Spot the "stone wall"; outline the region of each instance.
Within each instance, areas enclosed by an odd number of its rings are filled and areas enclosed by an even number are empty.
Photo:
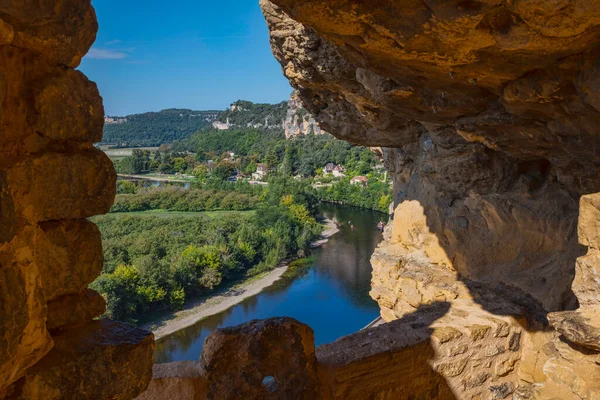
[[[313,334],[309,327],[289,318],[255,321],[240,326],[217,331],[208,337],[199,363],[189,361],[155,366],[153,379],[148,390],[137,400],[195,399],[257,399],[338,400],[375,398],[380,399],[508,399],[519,385],[519,369],[525,333],[531,326],[524,318],[496,317],[469,302],[444,303],[440,302],[419,309],[399,320],[359,332],[315,349]]]
[[[100,231],[85,218],[108,212],[114,199],[116,175],[110,160],[92,145],[101,139],[104,111],[96,85],[75,69],[94,41],[98,26],[90,0],[7,0],[0,4],[0,398],[45,399],[132,399],[148,385],[153,357],[153,338],[151,334],[116,322],[92,320],[105,311],[104,298],[86,287],[100,274],[103,263]]]

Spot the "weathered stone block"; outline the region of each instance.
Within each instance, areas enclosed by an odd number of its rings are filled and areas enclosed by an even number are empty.
[[[50,62],[75,67],[80,63],[82,57],[89,49],[95,39],[98,27],[95,12],[89,0],[65,0],[58,3],[54,0],[42,0],[34,2],[23,2],[19,0],[8,0],[0,3],[0,12],[5,23],[10,24],[14,31],[14,36],[11,42],[14,46],[33,50],[42,54]]]
[[[103,297],[92,289],[87,289],[80,293],[64,296],[52,301],[48,303],[48,316],[46,325],[49,330],[77,325],[82,325],[88,323],[94,318],[103,314],[106,310],[106,303]]]
[[[96,142],[101,141],[104,122],[104,108],[96,84],[88,80],[80,71],[66,70],[59,75],[50,77],[38,85],[42,87],[35,97],[35,113],[36,119],[34,127],[38,134],[54,140],[66,140]]]
[[[600,193],[595,193],[593,194],[585,195],[580,198],[580,203],[578,225],[578,232],[579,242],[583,245],[595,249],[600,249]]]
[[[101,234],[96,225],[84,219],[78,220],[68,220],[50,221],[41,223],[36,238],[35,257],[40,268],[45,294],[47,301],[51,301],[59,297],[78,292],[84,289],[100,274],[103,264]]]
[[[309,327],[290,318],[273,318],[275,319],[253,321],[236,327],[221,329],[213,333],[206,339],[200,361],[201,367],[208,382],[207,399],[231,400],[238,399],[279,399],[284,398],[314,400],[319,398],[320,392],[314,348],[314,335]]]
[[[572,285],[572,289],[576,296],[580,306],[585,307],[598,307],[600,304],[600,298],[597,293],[600,293],[600,250],[591,248],[587,255],[580,257],[576,260],[575,273],[575,277]]]
[[[585,308],[574,311],[567,311],[552,313],[548,315],[548,320],[552,327],[565,337],[568,341],[596,351],[600,351],[600,310],[593,308]]]
[[[449,400],[456,399],[445,377],[432,365],[437,358],[431,339],[432,331],[428,326],[448,310],[444,306],[429,310],[421,309],[412,316],[358,332],[317,348],[317,356],[325,398],[344,400],[349,399],[406,399],[411,398]],[[465,369],[466,358],[459,368]]]
[[[89,145],[101,139],[103,123],[103,111],[102,100],[94,83],[89,81],[81,72],[45,64],[41,55],[29,50],[8,46],[0,47],[0,135],[2,139],[0,146],[0,153],[3,162],[11,157],[48,151],[64,151],[85,142]]]
[[[199,362],[187,361],[164,364],[156,364],[153,368],[153,375],[152,380],[147,390],[139,396],[136,400],[153,400],[166,399],[189,400],[205,400],[206,396],[208,381],[203,377]]]
[[[12,165],[0,169],[0,209],[13,209],[17,218],[30,223],[52,220],[75,218],[84,218],[108,212],[113,203],[116,190],[116,175],[112,162],[101,150],[92,149],[69,154],[63,153],[47,153],[40,156],[24,158]],[[0,217],[0,224],[10,223],[11,215],[3,213]]]
[[[32,243],[33,229],[27,229],[19,233],[11,242],[0,245],[0,391],[22,376],[25,370],[33,365],[52,349],[52,341],[46,329],[46,305],[39,272],[33,260],[33,247]]]
[[[130,400],[144,391],[150,382],[154,347],[153,335],[149,332],[121,323],[104,320],[92,322],[85,327],[72,329],[53,337],[56,345],[51,352],[32,368],[28,370],[26,374],[16,385],[15,393],[9,399],[46,400],[68,399],[73,400]]]

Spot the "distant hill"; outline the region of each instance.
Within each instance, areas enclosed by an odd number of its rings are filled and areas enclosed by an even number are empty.
[[[151,146],[158,146],[162,144],[184,139],[201,129],[211,126],[219,115],[221,111],[197,111],[185,109],[169,109],[158,112],[152,112],[130,115],[124,117],[106,116],[105,121],[103,143],[126,147]]]
[[[285,120],[288,107],[288,101],[275,104],[253,103],[248,101],[238,100],[231,105],[229,109],[221,113],[213,125],[216,129],[226,130],[232,128],[245,128],[249,127],[259,129],[283,129],[283,121]]]
[[[224,111],[196,111],[184,109],[174,109],[124,116],[106,116],[105,121],[103,144],[111,144],[121,147],[135,147],[158,146],[171,143],[189,138],[198,131],[211,130],[215,131],[232,130],[238,131],[250,128],[255,130],[272,132],[276,134],[284,134],[286,138],[311,134],[319,135],[324,133],[319,127],[312,116],[304,109],[297,95],[293,93],[290,100],[275,104],[253,103],[249,101],[239,100],[231,104],[230,108]]]

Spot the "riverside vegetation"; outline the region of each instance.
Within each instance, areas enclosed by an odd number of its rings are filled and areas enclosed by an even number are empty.
[[[336,202],[387,212],[391,199],[391,187],[377,166],[381,163],[369,148],[352,146],[327,134],[286,138],[282,129],[275,125],[257,128],[259,121],[280,120],[285,117],[286,103],[271,105],[236,102],[236,106],[216,117],[219,122],[229,121],[235,129],[220,131],[207,127],[207,119],[182,109],[126,117],[128,122],[106,126],[113,137],[127,138],[127,142],[142,145],[161,145],[157,150],[133,149],[132,155],[113,160],[117,171],[123,175],[157,174],[177,174],[191,183],[185,188],[174,186],[144,188],[138,183],[122,180],[117,183],[117,197],[109,215],[93,218],[103,234],[105,264],[102,275],[91,285],[107,299],[107,315],[113,319],[134,322],[160,311],[181,309],[188,298],[209,294],[223,285],[270,271],[284,260],[303,257],[311,242],[321,234],[322,227],[317,221],[319,201]],[[345,177],[334,178],[322,172],[327,162],[342,166]],[[266,171],[263,185],[251,185],[248,179],[261,165]],[[358,175],[368,176],[368,183],[352,186],[350,178]],[[152,129],[141,129],[136,136],[130,129],[151,124]],[[196,133],[190,134],[193,122],[202,125]],[[166,146],[162,140],[169,140],[172,144]]]
[[[256,171],[260,163],[269,171],[268,177],[292,178],[314,184],[317,188],[315,195],[322,201],[341,203],[383,212],[387,212],[392,199],[392,190],[385,174],[378,167],[381,163],[369,148],[352,146],[329,135],[311,135],[285,139],[279,130],[260,131],[252,128],[227,131],[206,131],[198,132],[187,140],[163,147],[153,153],[147,150],[136,149],[130,157],[115,161],[115,165],[119,173],[127,175],[154,173],[171,174],[177,173],[192,177],[204,188],[250,193],[247,185],[234,184],[226,181],[236,174],[235,180],[242,181]],[[325,175],[322,168],[328,163],[333,163],[344,168],[344,176],[337,178]],[[351,177],[364,176],[369,179],[365,185],[351,185]],[[251,193],[260,194],[258,190]]]
[[[317,199],[297,182],[275,182],[261,195],[261,205],[253,204],[257,212],[224,214],[214,219],[200,213],[184,218],[163,218],[145,215],[120,215],[116,213],[94,218],[103,235],[105,263],[102,275],[92,284],[93,288],[104,295],[108,302],[107,315],[114,319],[132,321],[145,313],[181,309],[187,297],[208,294],[220,285],[232,280],[256,275],[272,269],[285,259],[302,256],[309,245],[319,234],[322,228],[315,218]],[[205,191],[174,189],[156,189],[134,194],[119,195],[114,210],[123,209],[124,197],[149,198],[157,200],[148,202],[151,207],[177,208],[177,204],[187,204],[189,210],[203,208],[192,199],[204,198]],[[214,200],[223,192],[213,191],[211,196],[205,197],[216,207]],[[250,206],[236,206],[232,201],[229,209],[242,209]],[[230,191],[224,198],[234,193]],[[190,201],[181,202],[183,198]]]

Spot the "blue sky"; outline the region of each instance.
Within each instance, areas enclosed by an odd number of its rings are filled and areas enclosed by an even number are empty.
[[[177,0],[169,2],[154,0],[93,0],[100,26],[96,42],[79,68],[99,86],[107,115],[123,115],[170,108],[223,109],[237,99],[273,103],[288,99],[292,89],[282,74],[280,66],[271,54],[268,38],[268,31],[257,0]]]

